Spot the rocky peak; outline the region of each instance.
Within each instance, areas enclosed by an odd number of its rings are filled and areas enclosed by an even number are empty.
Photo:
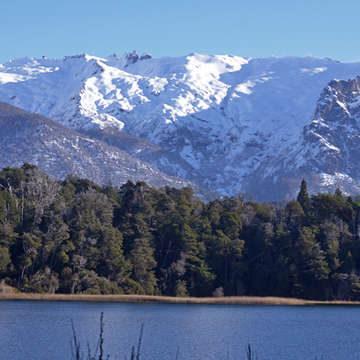
[[[360,78],[358,75],[356,78],[347,80],[335,80],[331,81],[321,94],[315,111],[313,125],[320,126],[332,126],[330,127],[347,126],[356,127],[360,114]]]
[[[130,53],[126,53],[125,56],[125,67],[130,66],[128,65],[134,64],[140,60],[144,60],[151,59],[152,57],[150,54],[144,53],[140,56],[137,54],[136,50],[134,50]]]
[[[335,188],[340,187],[346,193],[351,194],[359,191],[359,186],[357,182],[360,172],[360,168],[358,161],[360,154],[360,128],[358,123],[360,111],[360,76],[347,80],[333,80],[327,85],[321,94],[316,107],[313,120],[310,125],[304,127],[304,140],[302,149],[298,152],[304,157],[303,167],[314,174],[318,172],[320,181],[319,185],[322,192],[325,186],[330,191],[334,191]]]
[[[125,68],[126,67],[129,65],[136,63],[138,61],[139,57],[136,51],[137,50],[133,50],[133,52],[125,54],[126,62]]]
[[[140,56],[140,60],[145,60],[152,59],[152,56],[150,54],[144,53]]]

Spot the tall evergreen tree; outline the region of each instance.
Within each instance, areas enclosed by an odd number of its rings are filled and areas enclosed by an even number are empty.
[[[308,213],[309,209],[310,211],[311,204],[309,195],[307,189],[307,184],[305,180],[306,179],[302,179],[300,190],[297,197],[297,200],[301,205],[305,213]]]

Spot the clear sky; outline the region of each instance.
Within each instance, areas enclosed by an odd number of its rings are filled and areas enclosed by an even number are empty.
[[[286,55],[328,57],[345,61],[360,60],[360,20],[360,0],[352,0],[184,0],[0,0],[0,64],[12,58],[28,56],[39,57],[43,55],[54,57],[84,53],[100,56],[106,56],[115,52],[119,54],[136,49],[138,53],[147,52],[156,57],[185,55],[194,52],[216,54],[233,54],[253,57],[282,56]]]

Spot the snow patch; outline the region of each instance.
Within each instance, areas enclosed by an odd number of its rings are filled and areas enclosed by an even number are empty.
[[[345,182],[349,184],[353,182],[353,180],[349,175],[342,173],[335,172],[334,174],[322,173],[320,174],[321,180],[321,185],[324,186],[336,186],[340,187],[340,184]]]
[[[17,74],[5,73],[0,73],[0,84],[14,83],[21,82],[28,80],[31,77],[22,75]]]
[[[314,68],[304,68],[300,69],[300,72],[305,73],[310,73],[308,74],[313,75],[321,73],[326,71],[329,69],[326,67],[318,67]]]
[[[255,82],[248,80],[247,82],[237,85],[234,90],[235,92],[239,92],[244,94],[249,95],[252,93],[251,88],[253,88],[255,86]]]

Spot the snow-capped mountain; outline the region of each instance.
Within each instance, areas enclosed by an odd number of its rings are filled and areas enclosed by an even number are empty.
[[[25,162],[37,165],[42,170],[56,178],[62,179],[71,174],[83,178],[87,178],[99,184],[107,184],[120,185],[129,180],[134,181],[145,181],[149,184],[156,187],[170,186],[175,187],[194,186],[189,182],[169,176],[162,173],[148,164],[134,158],[127,153],[116,148],[78,133],[40,115],[32,114],[7,104],[0,102],[0,154],[0,169],[9,166],[20,166]]]
[[[360,77],[348,80],[332,80],[323,91],[319,99],[311,124],[304,128],[304,138],[302,144],[299,144],[297,152],[294,156],[295,161],[300,169],[308,169],[314,174],[319,174],[318,188],[325,187],[333,191],[336,187],[340,187],[348,193],[360,193]]]
[[[316,128],[316,120],[322,100],[318,103],[319,96],[331,80],[355,78],[360,72],[360,63],[343,63],[329,59],[287,57],[255,59],[229,55],[206,55],[196,54],[175,58],[167,57],[155,59],[148,55],[139,56],[135,52],[119,57],[115,55],[105,58],[83,55],[54,59],[17,59],[0,66],[0,100],[49,117],[68,127],[101,139],[151,163],[164,172],[186,178],[221,193],[230,195],[239,192],[249,192],[262,199],[278,199],[291,196],[297,191],[301,177],[306,176],[314,190],[328,189],[330,182],[338,184],[357,183],[359,176],[354,169],[351,174],[348,166],[329,169],[330,159],[328,155],[336,145],[330,139],[320,142]],[[352,132],[353,128],[347,126],[344,131]]]

